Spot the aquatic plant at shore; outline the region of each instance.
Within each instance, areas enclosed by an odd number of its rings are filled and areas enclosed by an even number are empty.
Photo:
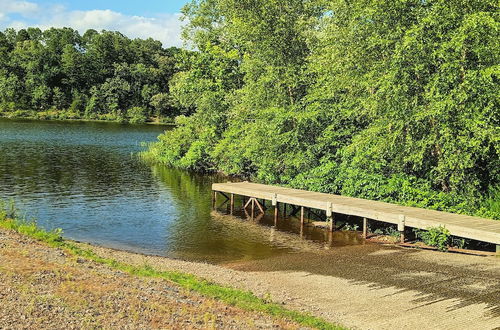
[[[425,230],[414,230],[417,237],[421,239],[425,244],[430,246],[435,247],[440,251],[447,251],[449,246],[451,242],[451,234],[448,229],[443,226],[436,227],[430,227]]]

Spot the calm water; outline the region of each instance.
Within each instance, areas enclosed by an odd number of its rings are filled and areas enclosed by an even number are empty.
[[[213,181],[226,179],[198,175],[144,163],[133,155],[142,149],[140,142],[153,140],[166,128],[149,125],[125,125],[105,123],[20,121],[0,119],[0,198],[16,200],[17,205],[28,217],[36,218],[39,224],[47,229],[62,228],[65,237],[73,239],[137,252],[213,262],[223,262],[264,258],[272,255],[294,252],[298,246],[311,248],[302,238],[308,238],[327,246],[359,243],[356,239],[339,232],[336,237],[328,237],[323,231],[312,228],[301,230],[294,219],[280,222],[275,230],[271,216],[252,221],[240,217],[222,216],[211,211],[210,188]]]

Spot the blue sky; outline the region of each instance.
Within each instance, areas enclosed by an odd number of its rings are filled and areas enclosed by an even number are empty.
[[[99,9],[103,10],[108,9],[125,14],[130,15],[151,16],[160,13],[179,13],[182,6],[188,1],[182,0],[155,0],[133,1],[108,1],[89,0],[85,1],[62,1],[58,3],[64,5],[71,10],[88,10]],[[47,1],[34,1],[40,3],[51,3]]]
[[[84,1],[76,1],[54,0],[50,1],[24,0],[0,0],[0,30],[10,27],[18,29],[33,26],[39,27],[43,29],[53,26],[58,27],[67,26],[75,28],[82,33],[89,28],[96,29],[117,30],[132,38],[146,38],[151,37],[161,41],[164,46],[181,46],[180,31],[183,23],[179,20],[181,7],[189,0],[179,0],[107,1],[90,0]]]

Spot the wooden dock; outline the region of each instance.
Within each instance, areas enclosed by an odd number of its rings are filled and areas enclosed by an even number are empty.
[[[304,208],[315,209],[324,211],[331,231],[335,229],[335,214],[344,214],[363,218],[363,234],[366,238],[368,220],[374,220],[397,225],[401,235],[401,240],[404,241],[404,231],[406,227],[424,229],[431,227],[444,226],[454,236],[495,244],[499,253],[500,247],[500,221],[470,216],[399,205],[382,202],[329,194],[247,182],[230,182],[226,183],[216,183],[212,184],[214,206],[217,199],[217,193],[222,194],[230,203],[231,213],[234,208],[234,196],[239,195],[248,198],[245,208],[251,206],[253,215],[255,205],[263,214],[265,201],[271,201],[274,208],[275,220],[278,216],[278,204],[290,205],[295,209],[300,208],[302,224],[304,220]]]

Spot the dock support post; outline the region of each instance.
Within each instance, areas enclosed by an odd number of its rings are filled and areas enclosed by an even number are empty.
[[[213,203],[212,207],[215,211],[216,208],[217,198],[217,191],[214,191],[213,194]]]
[[[365,240],[367,237],[367,229],[368,231],[367,224],[367,219],[365,216],[363,219],[363,233],[362,235]]]
[[[499,257],[500,257],[500,245],[496,245],[496,256]]]
[[[304,224],[304,208],[302,205],[301,210],[301,219],[300,217],[301,221],[301,226],[305,225]]]
[[[278,220],[278,209],[279,205],[277,203],[274,207],[274,221],[276,227]]]
[[[405,215],[399,215],[398,231],[400,232],[400,242],[403,243],[405,242]]]
[[[329,223],[329,228],[330,232],[336,231],[335,230],[335,220],[333,214],[328,217],[327,216],[327,220]]]
[[[255,207],[255,200],[253,197],[251,200],[251,217],[252,221],[254,219]]]
[[[335,229],[335,222],[333,212],[333,206],[331,202],[327,202],[326,213],[326,218],[328,223],[329,221],[329,228],[330,232],[333,232]]]
[[[230,215],[233,215],[234,207],[234,195],[235,194],[231,193],[230,198]]]
[[[277,201],[277,194],[274,194],[273,198],[272,196],[272,203],[271,203],[274,207],[274,225],[277,226],[278,216],[279,207],[279,203]]]

